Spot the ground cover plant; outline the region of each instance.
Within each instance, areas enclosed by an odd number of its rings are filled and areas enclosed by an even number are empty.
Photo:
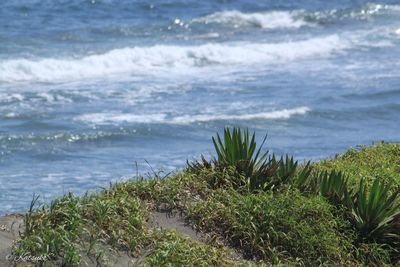
[[[400,188],[400,144],[396,144],[378,143],[371,147],[362,146],[357,148],[350,149],[341,155],[337,155],[334,159],[327,159],[315,164],[315,168],[319,171],[329,171],[333,170],[340,171],[348,175],[350,183],[354,186],[358,186],[361,179],[364,178],[366,183],[370,185],[374,181],[375,177],[388,182],[393,182],[393,188]]]
[[[390,254],[392,263],[400,261],[400,186],[400,172],[399,157],[400,145],[396,144],[379,144],[371,148],[363,148],[359,151],[354,150],[350,150],[343,155],[334,160],[321,162],[315,165],[315,169],[320,171],[319,178],[319,192],[326,197],[333,203],[345,208],[347,217],[356,230],[357,236],[356,244],[360,247],[366,243],[386,248],[386,252]],[[348,163],[349,169],[345,168]],[[327,170],[331,170],[329,175]],[[355,184],[358,179],[358,185]]]
[[[78,197],[68,194],[47,206],[35,208],[35,200],[26,214],[23,233],[13,250],[14,255],[51,253],[52,257],[48,264],[68,266],[78,266],[87,262],[113,266],[109,259],[123,254],[127,260],[133,260],[139,266],[213,266],[286,265],[299,266],[322,265],[396,265],[400,259],[399,244],[400,234],[399,164],[400,146],[395,144],[380,144],[359,150],[352,150],[334,159],[313,163],[300,164],[290,156],[277,157],[264,149],[266,136],[258,147],[255,135],[240,129],[225,129],[223,136],[214,136],[215,156],[209,160],[202,156],[199,161],[188,162],[188,168],[168,177],[156,174],[150,179],[135,179],[117,183],[97,193]],[[176,211],[192,227],[208,238],[200,242],[174,231],[150,226],[149,221],[153,213],[161,210],[168,212]]]
[[[217,190],[209,199],[191,208],[188,212],[188,217],[195,222],[198,227],[207,231],[215,231],[225,238],[231,245],[242,249],[246,257],[253,259],[259,259],[276,264],[287,264],[293,262],[306,266],[322,264],[350,264],[352,259],[350,255],[351,240],[344,235],[340,233],[339,229],[344,228],[345,221],[336,220],[332,212],[332,206],[322,198],[317,196],[309,197],[302,196],[299,191],[284,192],[276,194],[265,192],[258,194],[241,194],[232,190]]]
[[[50,266],[115,266],[116,262],[110,262],[110,258],[125,255],[125,263],[132,262],[141,266],[159,266],[168,263],[172,266],[184,266],[189,265],[195,260],[199,262],[198,266],[231,266],[235,264],[242,266],[248,266],[252,265],[239,260],[233,261],[230,255],[223,249],[191,240],[180,235],[173,231],[151,228],[146,222],[151,208],[146,207],[138,197],[130,194],[128,190],[124,190],[129,183],[114,186],[97,194],[83,197],[76,197],[70,194],[52,202],[50,206],[37,209],[32,208],[26,215],[25,228],[22,238],[15,247],[13,252],[16,256],[25,255],[50,255],[51,263],[45,263]],[[146,183],[150,188],[152,183]]]

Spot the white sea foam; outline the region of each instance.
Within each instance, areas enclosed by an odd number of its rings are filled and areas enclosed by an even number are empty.
[[[194,116],[186,115],[172,118],[171,122],[177,124],[187,124],[191,123],[212,121],[223,120],[245,120],[266,119],[264,120],[273,119],[288,119],[294,115],[302,115],[311,110],[307,107],[298,107],[298,108],[278,110],[276,111],[258,113],[235,115],[231,115],[223,114],[219,115],[207,114],[196,115]]]
[[[92,113],[90,114],[86,114],[79,116],[74,120],[82,121],[89,124],[95,124],[99,125],[104,124],[110,124],[131,123],[165,123],[167,115],[162,113],[156,114],[145,114],[141,115],[129,114],[104,113]]]
[[[383,10],[396,11],[394,12],[400,11],[400,5],[393,5],[371,4],[367,4],[367,6],[366,10],[367,10],[371,11],[368,13],[375,13],[380,11]]]
[[[218,12],[202,17],[193,20],[193,22],[208,23],[213,23],[228,24],[234,27],[245,26],[254,26],[268,29],[287,28],[298,28],[310,24],[306,22],[303,18],[299,17],[299,12],[295,11],[287,12],[289,11],[275,11],[267,12],[245,13],[235,10],[230,11],[226,11]]]
[[[14,102],[14,101],[18,102],[22,102],[25,98],[22,94],[16,93],[0,93],[0,103],[3,102],[7,103],[8,102]]]
[[[19,116],[20,115],[14,112],[10,112],[5,114],[4,113],[3,118],[5,118],[9,119],[14,118],[18,118]]]
[[[110,76],[117,74],[148,74],[158,70],[183,74],[202,68],[219,65],[228,66],[245,66],[257,64],[264,65],[282,63],[307,58],[327,56],[335,51],[347,48],[350,45],[348,41],[335,34],[327,36],[298,41],[277,43],[243,43],[207,44],[196,46],[172,46],[160,45],[149,47],[139,47],[116,49],[103,54],[87,56],[79,59],[62,59],[48,58],[35,60],[19,59],[8,60],[0,62],[0,82],[42,81],[75,80],[90,78]]]
[[[327,18],[343,18],[341,17],[362,18],[369,17],[387,11],[396,12],[400,11],[400,5],[386,5],[369,3],[360,10],[348,10],[350,11],[336,9],[320,12],[307,12],[303,10],[285,11],[270,11],[262,12],[246,13],[235,10],[225,11],[213,13],[209,15],[194,19],[192,22],[199,23],[215,23],[229,25],[233,27],[252,26],[268,29],[295,28],[299,28],[305,26],[313,26],[318,23],[319,20]],[[315,18],[314,23],[309,19]]]
[[[143,114],[145,115],[129,114],[103,113],[84,114],[75,119],[90,124],[95,124],[99,125],[106,124],[135,123],[151,123],[174,124],[189,124],[193,123],[214,121],[223,120],[249,120],[262,119],[266,120],[283,119],[287,119],[294,115],[303,115],[310,111],[310,108],[306,107],[299,107],[291,109],[285,109],[267,112],[246,114],[231,115],[223,114],[203,114],[193,115],[171,116],[166,116],[168,115],[163,113],[155,114]]]
[[[348,15],[352,18],[367,18],[387,13],[387,12],[392,13],[397,13],[400,9],[400,5],[389,5],[375,4],[371,3],[366,5],[360,10],[352,11],[348,14],[344,14],[344,16]],[[335,15],[336,12],[331,13]]]

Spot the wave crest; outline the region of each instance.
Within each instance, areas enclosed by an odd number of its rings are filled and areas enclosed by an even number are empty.
[[[327,36],[298,41],[277,43],[245,43],[207,44],[196,46],[175,46],[160,45],[149,47],[139,47],[116,49],[103,54],[87,56],[79,59],[62,59],[48,58],[36,60],[18,59],[7,60],[0,63],[0,82],[42,81],[49,82],[60,80],[77,80],[87,78],[103,77],[108,75],[121,74],[150,74],[157,70],[185,74],[196,69],[219,65],[228,66],[246,66],[258,64],[265,65],[283,63],[304,58],[326,56],[335,51],[343,49],[349,45],[347,41],[335,34]]]
[[[293,12],[281,11],[262,12],[250,13],[245,13],[234,10],[231,11],[226,11],[218,12],[202,17],[193,20],[193,22],[206,23],[214,23],[227,24],[235,27],[244,26],[254,26],[263,28],[267,29],[288,28],[299,28],[306,25],[311,25],[299,16],[298,17],[298,12],[294,11]]]
[[[100,113],[86,114],[78,117],[75,119],[89,124],[104,125],[109,124],[132,123],[150,123],[173,124],[186,124],[215,121],[236,121],[262,119],[266,120],[283,119],[288,119],[295,115],[303,115],[310,111],[310,108],[304,106],[291,109],[285,109],[268,112],[245,114],[232,115],[220,114],[209,114],[187,115],[171,117],[164,113],[154,114],[146,114],[142,115],[132,114]]]
[[[299,28],[305,26],[313,26],[322,23],[350,18],[351,19],[366,19],[373,16],[389,12],[393,12],[397,13],[400,9],[400,5],[387,5],[370,3],[356,9],[337,9],[313,12],[308,12],[304,10],[284,11],[270,11],[262,12],[246,13],[235,10],[217,12],[192,20],[192,23],[210,23],[221,24],[234,27],[248,27],[252,26],[266,29]]]

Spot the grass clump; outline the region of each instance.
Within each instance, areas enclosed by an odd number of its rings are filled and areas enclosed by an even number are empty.
[[[176,209],[183,210],[189,203],[197,200],[206,198],[212,191],[208,182],[218,176],[225,175],[211,170],[205,170],[198,174],[184,172],[180,172],[166,179],[154,179],[122,182],[115,185],[113,189],[117,192],[125,192],[140,199],[147,208],[148,210],[167,209]]]
[[[33,208],[33,204],[24,221],[25,229],[19,242],[13,251],[16,256],[29,254],[33,256],[48,255],[59,264],[65,266],[77,266],[81,264],[82,255],[96,259],[100,257],[101,252],[94,251],[95,244],[101,243],[110,244],[117,249],[128,250],[134,252],[141,248],[138,245],[143,238],[146,211],[141,207],[141,203],[138,199],[127,194],[117,194],[113,191],[105,191],[100,194],[80,198],[69,194],[52,202],[49,207]]]
[[[181,236],[174,231],[156,230],[153,234],[153,238],[152,240],[153,244],[144,261],[144,266],[228,266],[256,266],[256,264],[244,261],[240,259],[235,259],[229,258],[228,253],[222,249],[200,243]]]
[[[339,230],[344,222],[337,221],[332,213],[332,206],[319,196],[307,197],[303,196],[297,191],[275,194],[267,193],[243,195],[231,190],[218,190],[206,201],[199,203],[189,210],[188,217],[193,220],[200,229],[217,232],[224,237],[226,241],[241,249],[247,257],[266,260],[267,262],[282,263],[295,261],[303,265],[311,265],[324,263],[343,264],[349,259],[348,253],[351,243],[346,237],[340,234]]]

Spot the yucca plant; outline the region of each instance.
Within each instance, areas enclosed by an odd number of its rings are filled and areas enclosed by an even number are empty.
[[[351,198],[352,192],[348,188],[348,178],[341,172],[337,172],[334,170],[329,173],[325,172],[320,173],[317,178],[318,190],[320,194],[325,197],[332,202],[336,204],[340,204],[350,208],[351,204]]]
[[[282,156],[279,162],[279,166],[277,174],[277,176],[281,182],[289,182],[289,181],[294,175],[296,171],[298,163],[298,161],[294,161],[293,157],[288,157],[290,156],[286,155],[284,160],[284,156],[283,158]]]
[[[233,175],[229,184],[233,185],[236,188],[245,188],[250,191],[259,190],[270,190],[284,184],[294,182],[297,187],[304,187],[307,182],[308,184],[311,171],[310,162],[307,163],[300,173],[297,174],[298,162],[287,155],[277,160],[275,155],[268,156],[268,151],[262,152],[263,146],[268,135],[265,135],[260,146],[257,146],[254,133],[250,135],[248,129],[233,128],[232,132],[229,128],[224,128],[223,138],[218,134],[212,139],[217,156],[209,161],[202,156],[200,160],[195,161],[191,163],[187,161],[188,171],[199,174],[203,169],[214,169],[218,172],[233,168],[237,175]]]
[[[312,168],[311,165],[311,161],[308,161],[301,170],[296,177],[294,181],[294,185],[299,189],[302,191],[309,189],[310,185],[310,180]]]
[[[280,182],[277,182],[277,173],[280,165],[278,160],[276,160],[275,155],[271,156],[266,160],[255,170],[254,170],[252,175],[248,177],[247,185],[250,191],[259,190],[270,190],[274,188]]]
[[[240,175],[248,179],[236,185],[245,186],[251,191],[256,190],[270,190],[283,184],[288,184],[296,176],[296,172],[298,165],[297,161],[287,155],[277,160],[275,155],[268,156],[268,151],[262,153],[262,149],[267,137],[266,134],[261,144],[258,148],[255,139],[255,132],[250,136],[248,129],[242,131],[238,128],[233,128],[232,133],[228,128],[224,128],[223,141],[218,133],[216,138],[212,138],[215,149],[218,156],[214,163],[219,166],[233,166]],[[307,180],[310,174],[310,163],[308,163],[301,173],[299,182],[303,183]]]
[[[216,138],[212,138],[213,143],[217,154],[217,163],[222,165],[235,166],[237,171],[247,177],[251,177],[253,173],[266,163],[268,151],[261,154],[261,150],[267,138],[267,134],[256,152],[257,145],[255,139],[255,132],[250,139],[250,135],[248,129],[241,131],[240,128],[233,128],[232,133],[229,128],[225,128],[224,131],[223,142],[218,132]]]
[[[378,177],[373,183],[369,191],[368,188],[363,179],[361,180],[358,192],[355,194],[351,211],[351,217],[356,228],[358,229],[360,236],[369,240],[373,240],[382,241],[388,243],[395,242],[399,245],[400,241],[400,228],[396,221],[400,214],[400,200],[399,198],[400,190],[390,193],[391,186],[381,181]]]
[[[272,155],[266,163],[264,163],[262,168],[261,168],[255,173],[257,178],[262,185],[262,189],[269,190],[284,184],[289,184],[293,179],[296,175],[296,171],[298,166],[298,161],[296,161],[291,157],[287,155],[285,157],[281,156],[280,160],[276,160],[275,155]],[[305,172],[301,172],[300,175],[305,176],[310,174],[306,170]]]

